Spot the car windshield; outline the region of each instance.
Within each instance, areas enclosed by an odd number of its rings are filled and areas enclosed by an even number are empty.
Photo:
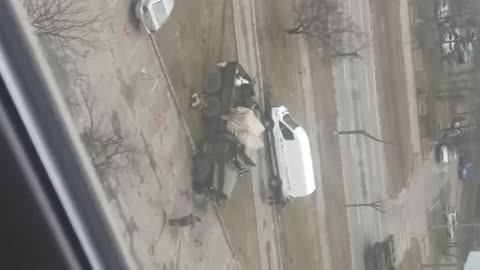
[[[283,116],[283,119],[292,130],[294,130],[298,127],[300,126],[293,120],[293,118],[289,115],[291,114],[287,114]]]
[[[152,7],[154,12],[154,15],[158,21],[159,24],[163,24],[165,21],[167,17],[167,14],[164,3],[163,1],[159,1],[155,3],[154,3]]]

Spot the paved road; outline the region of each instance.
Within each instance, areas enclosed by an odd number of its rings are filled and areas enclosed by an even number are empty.
[[[373,48],[369,47],[359,52],[361,59],[346,57],[334,59],[333,68],[338,116],[338,130],[356,130],[363,129],[377,138],[382,138],[379,117],[379,111],[375,79],[374,53]],[[384,145],[361,135],[343,135],[340,140],[346,204],[363,203],[383,199],[386,193],[384,151]],[[382,238],[383,232],[379,213],[365,208],[352,208],[347,211],[351,243],[352,269],[363,269],[363,249],[371,242]],[[343,5],[343,9],[346,14],[351,14],[354,23],[371,39],[372,35],[371,19],[368,0],[355,1],[349,0]],[[352,44],[353,48],[359,47],[358,40],[348,38],[346,44]]]
[[[382,132],[379,111],[379,100],[376,87],[375,60],[376,56],[371,46],[360,51],[360,58],[345,57],[334,59],[333,64],[333,71],[335,82],[338,117],[338,130],[358,130],[363,129],[370,134],[378,138],[382,138]],[[387,195],[385,159],[385,144],[379,143],[360,135],[343,135],[340,139],[340,143],[346,200],[346,204],[365,203],[386,199]],[[352,264],[352,269],[363,269],[363,256],[364,248],[374,242],[384,239],[387,233],[400,234],[400,228],[393,229],[386,224],[405,216],[398,212],[394,215],[383,215],[371,208],[357,207],[348,209],[348,222],[351,242]],[[353,21],[369,39],[373,39],[370,1],[366,0],[356,1],[349,0],[343,4],[342,8],[345,13],[351,15]],[[415,91],[413,83],[412,71],[411,52],[408,46],[404,46],[405,65],[409,90],[409,115],[412,127],[411,139],[413,151],[419,153],[418,125],[416,108]],[[360,47],[360,41],[353,37],[347,37],[345,42],[347,51]],[[401,36],[409,40],[408,12],[404,6],[401,13],[403,19],[402,24],[406,19],[407,29]],[[426,213],[421,214],[416,212],[418,218],[423,219]],[[430,171],[436,166],[426,165]],[[376,57],[388,57],[383,54]],[[405,250],[402,244],[401,250]],[[436,194],[433,190],[431,194]],[[409,231],[409,227],[404,229]]]

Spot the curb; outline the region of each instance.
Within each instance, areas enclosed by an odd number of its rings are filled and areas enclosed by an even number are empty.
[[[421,154],[421,148],[418,115],[417,98],[415,78],[412,50],[411,45],[403,45],[403,50],[405,70],[405,76],[407,87],[408,111],[410,122],[411,141],[412,151],[415,154]],[[400,10],[401,30],[402,44],[411,44],[411,33],[409,15],[409,4],[408,0],[400,0]]]

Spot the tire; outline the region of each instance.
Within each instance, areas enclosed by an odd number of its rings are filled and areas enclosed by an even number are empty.
[[[272,119],[268,118],[264,118],[262,122],[262,123],[265,128],[265,129],[269,131],[273,129],[274,125],[274,123]]]
[[[193,186],[194,190],[199,191],[200,191],[204,188],[207,183],[212,171],[212,163],[210,160],[203,158],[197,158],[193,160],[192,172]]]
[[[219,69],[217,72],[209,74],[205,83],[204,90],[204,92],[211,95],[217,93],[221,88],[222,82],[221,73]]]
[[[208,96],[205,98],[205,102],[206,106],[203,108],[202,112],[205,117],[209,118],[214,117],[219,115],[221,111],[221,102],[219,98],[215,96]]]
[[[231,133],[227,132],[221,132],[216,135],[216,139],[218,140],[230,142],[237,143],[238,141],[236,137]]]
[[[216,206],[220,206],[224,205],[224,204],[227,200],[228,199],[226,195],[222,194],[218,194],[216,197],[215,202],[218,205]]]
[[[273,190],[277,190],[281,189],[282,185],[281,179],[277,176],[271,176],[268,181],[268,183],[269,187]]]

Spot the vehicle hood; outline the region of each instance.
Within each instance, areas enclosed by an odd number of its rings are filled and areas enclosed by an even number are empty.
[[[163,0],[167,15],[168,16],[172,12],[174,5],[174,0]]]
[[[295,135],[300,143],[300,147],[298,149],[299,152],[295,154],[300,160],[295,164],[291,164],[291,166],[298,166],[297,168],[290,170],[298,173],[299,174],[290,176],[290,180],[287,193],[292,197],[301,197],[309,195],[315,191],[316,187],[312,157],[308,135],[302,127],[297,127],[294,131]]]

